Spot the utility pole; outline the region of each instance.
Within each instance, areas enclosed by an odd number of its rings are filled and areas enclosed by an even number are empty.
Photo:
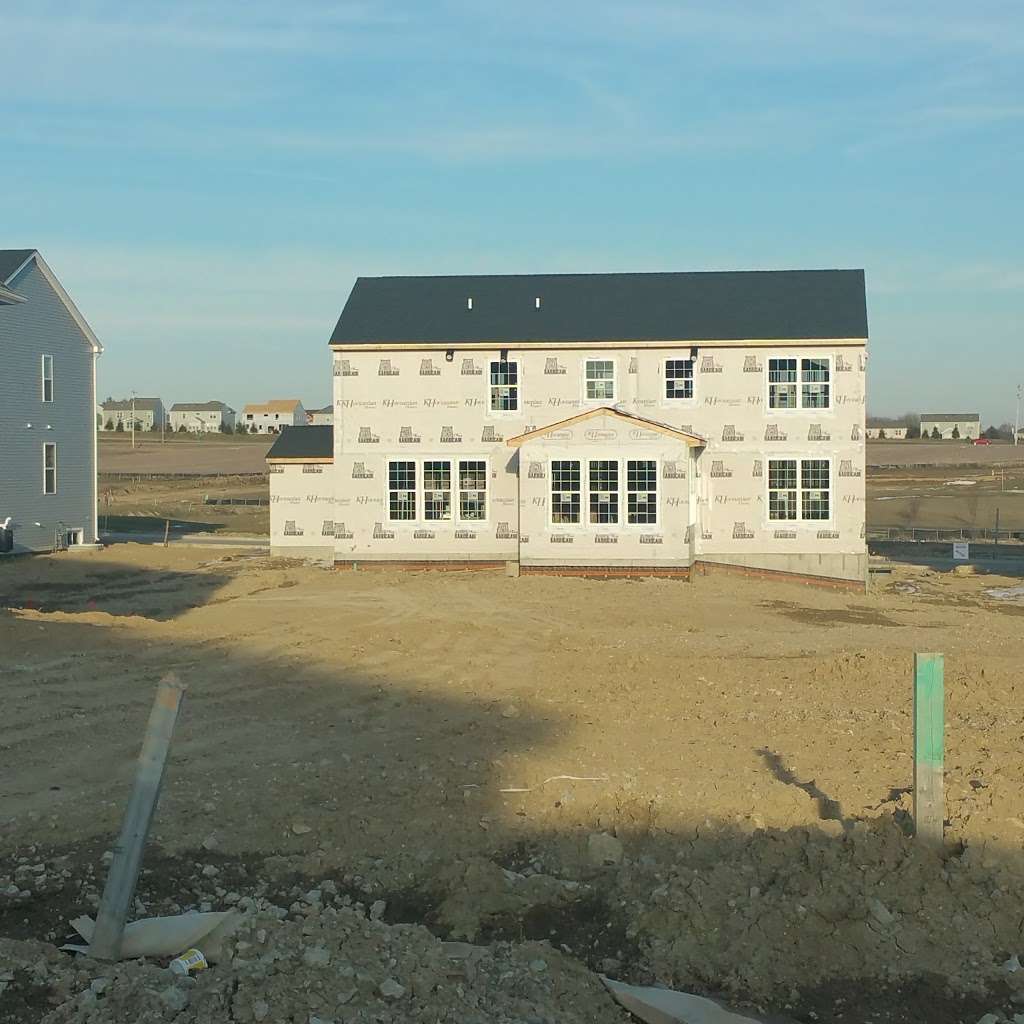
[[[1021,430],[1021,411],[1022,399],[1024,399],[1024,384],[1017,385],[1017,398],[1016,415],[1013,441],[1015,446],[1019,445],[1019,441]]]

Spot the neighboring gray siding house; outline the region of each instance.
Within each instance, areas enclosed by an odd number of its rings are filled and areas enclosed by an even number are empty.
[[[311,410],[307,412],[307,420],[309,425],[318,426],[332,426],[334,421],[333,408],[332,404],[319,409]]]
[[[329,559],[344,567],[372,562],[465,565],[517,563],[520,571],[608,575],[640,573],[681,577],[728,567],[830,579],[863,586],[866,578],[864,442],[867,321],[862,271],[358,278],[332,335],[334,396],[333,451],[326,446],[326,426],[287,431],[270,452],[271,552]]]
[[[196,433],[234,431],[236,419],[236,412],[223,402],[215,401],[201,403],[175,403],[170,409],[170,426],[173,431],[183,430]]]
[[[0,550],[11,540],[13,552],[44,551],[69,545],[94,544],[97,540],[95,393],[96,361],[103,347],[37,250],[0,250],[0,357],[4,362],[0,382],[0,520]]]
[[[980,435],[980,415],[976,413],[940,413],[936,414],[922,414],[920,422],[921,438],[934,438],[937,430],[939,438],[945,440],[954,439],[977,439]]]
[[[124,431],[131,431],[133,418],[136,431],[160,430],[166,423],[166,410],[160,398],[137,397],[133,399],[113,400],[108,398],[101,406],[102,430],[116,430],[120,422]]]

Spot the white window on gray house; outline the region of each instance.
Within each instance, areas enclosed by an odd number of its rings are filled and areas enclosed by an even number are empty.
[[[581,475],[580,462],[576,460],[551,460],[551,520],[553,524],[576,524],[580,523],[581,505]]]
[[[782,459],[769,461],[768,490],[769,520],[785,520],[826,521],[830,519],[830,465],[827,459]]]
[[[769,408],[778,409],[797,409],[797,360],[793,358],[770,358],[768,362],[769,386],[768,402]]]
[[[53,495],[57,493],[57,445],[53,442],[45,442],[43,446],[43,493],[47,495]]]
[[[463,521],[485,521],[487,517],[487,463],[483,460],[460,460],[458,465],[459,501],[459,519]]]
[[[828,357],[822,358],[802,358],[801,363],[801,403],[803,408],[817,408],[822,409],[830,407],[830,361]]]
[[[656,462],[652,460],[627,460],[626,466],[627,486],[627,523],[631,525],[649,525],[657,523],[657,509],[658,503]]]
[[[617,460],[590,460],[588,466],[589,506],[589,522],[596,525],[617,524],[619,520],[619,466]]]
[[[514,411],[518,410],[519,383],[518,378],[518,362],[513,360],[496,360],[490,362],[490,410],[495,411]]]
[[[42,365],[41,372],[42,385],[41,389],[42,393],[41,397],[43,402],[52,402],[54,398],[54,362],[53,355],[43,354],[41,358]]]
[[[693,399],[693,378],[694,364],[692,359],[667,359],[665,363],[665,399]]]
[[[423,462],[424,516],[425,521],[450,521],[452,516],[451,461],[428,460]]]
[[[389,461],[388,466],[388,513],[390,521],[411,521],[416,519],[416,465],[414,461]]]
[[[587,400],[610,401],[615,399],[615,360],[589,359],[585,363],[585,393]]]

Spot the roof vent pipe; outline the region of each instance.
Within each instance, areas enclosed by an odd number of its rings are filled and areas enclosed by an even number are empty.
[[[473,308],[473,301],[472,297],[468,297],[467,300],[467,310],[472,310]]]
[[[541,298],[536,296],[535,301],[535,308],[540,310],[541,306]]]

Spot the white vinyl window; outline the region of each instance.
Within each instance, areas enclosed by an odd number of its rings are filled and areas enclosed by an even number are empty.
[[[768,359],[768,408],[773,409],[831,409],[831,357],[776,357]]]
[[[460,460],[458,472],[459,498],[459,520],[466,522],[482,522],[487,520],[487,462],[483,460]]]
[[[664,372],[665,388],[664,397],[669,400],[692,399],[694,394],[694,362],[690,359],[666,359]]]
[[[423,497],[424,519],[431,522],[450,521],[452,516],[451,461],[428,460],[423,462]]]
[[[416,519],[417,502],[416,497],[417,485],[416,462],[411,461],[389,461],[388,466],[388,516],[390,521],[412,521]]]
[[[41,395],[42,401],[49,403],[54,401],[54,362],[53,355],[43,354],[41,358]]]
[[[579,524],[581,512],[581,465],[579,460],[551,460],[551,521],[553,525]]]
[[[489,395],[490,407],[491,411],[506,412],[518,410],[519,387],[518,364],[515,360],[496,360],[490,362]]]
[[[828,459],[769,459],[768,476],[768,499],[769,519],[773,521],[827,521],[831,518],[830,483],[830,464]]]
[[[657,464],[655,460],[628,460],[626,464],[627,498],[627,523],[631,525],[652,525],[657,523],[658,494],[657,477]]]
[[[53,442],[44,442],[43,447],[43,494],[48,495],[53,495],[57,493],[57,445]]]
[[[611,359],[587,359],[585,363],[585,396],[588,401],[615,401],[616,382],[615,377],[615,361]]]
[[[590,460],[588,466],[589,502],[589,524],[596,525],[617,524],[619,520],[619,465],[617,460]]]

